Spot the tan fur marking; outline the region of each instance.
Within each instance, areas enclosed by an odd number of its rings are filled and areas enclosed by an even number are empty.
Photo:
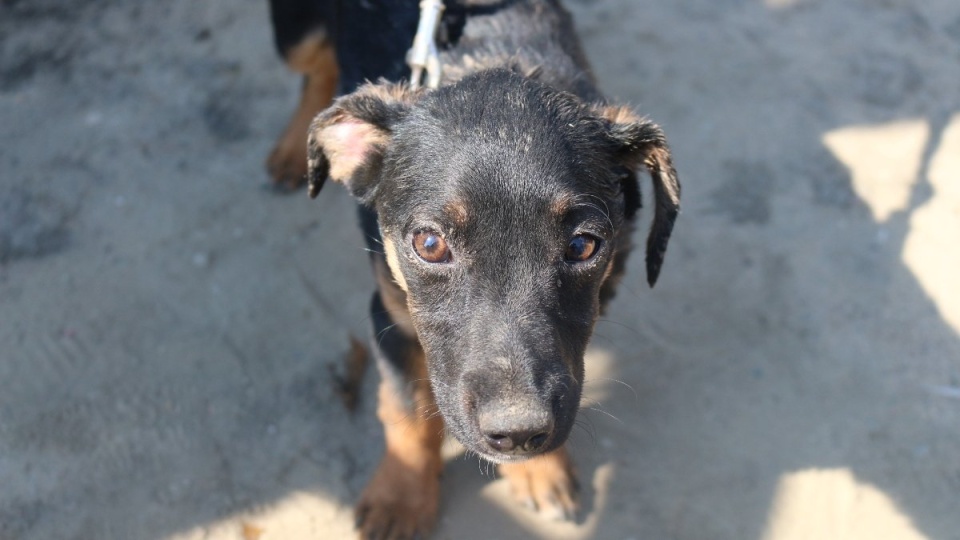
[[[314,72],[325,66],[321,65],[325,63],[323,56],[325,49],[332,49],[325,29],[321,29],[304,38],[300,43],[289,49],[286,55],[286,60],[289,67],[296,72],[306,74]]]
[[[571,196],[561,196],[552,201],[550,208],[552,215],[558,219],[563,218],[573,205],[575,198]]]
[[[606,269],[605,269],[602,281],[601,283],[605,283],[610,277],[613,273],[614,269],[614,263],[615,257],[611,257]]]
[[[443,421],[435,412],[434,398],[426,377],[425,363],[421,353],[409,375],[412,381],[413,409],[396,394],[395,380],[383,380],[379,390],[378,416],[384,427],[386,450],[379,467],[365,489],[355,510],[363,538],[373,537],[379,531],[391,530],[395,538],[410,538],[417,535],[425,536],[434,525],[439,503],[439,478],[442,468],[440,449],[442,443]]]
[[[454,224],[460,227],[464,226],[469,216],[467,207],[462,201],[451,201],[443,208],[448,217],[452,220]]]
[[[286,128],[267,159],[267,169],[274,182],[287,184],[291,187],[296,187],[302,183],[307,171],[306,143],[308,130],[312,120],[317,114],[331,104],[335,93],[339,75],[334,48],[326,41],[325,34],[312,34],[288,53],[288,64],[294,71],[305,74],[305,82],[299,103]]]
[[[383,244],[386,257],[387,263],[395,282],[406,292],[409,292],[408,287],[403,274],[400,268],[398,256],[395,245],[393,243],[386,235],[383,235]]]
[[[393,278],[391,270],[383,259],[375,258],[373,262],[375,276],[382,301],[386,310],[399,329],[409,336],[417,336],[412,323],[406,302],[406,295]]]
[[[443,420],[436,412],[436,407],[428,379],[424,360],[421,355],[416,363],[418,367],[415,374],[411,374],[413,389],[413,410],[409,409],[396,394],[393,385],[395,381],[386,381],[380,385],[378,396],[379,400],[377,414],[384,426],[387,449],[387,453],[397,453],[399,461],[410,467],[419,467],[427,465],[439,465],[431,462],[435,458],[439,459],[439,451],[442,440]],[[431,454],[436,451],[436,456]]]
[[[615,124],[641,123],[645,120],[634,112],[630,107],[624,106],[603,106],[598,107],[601,117]]]
[[[360,88],[357,92],[362,92],[379,98],[387,102],[401,102],[410,103],[424,91],[422,90],[413,90],[407,85],[400,83],[386,83],[382,81],[376,84],[369,83]]]
[[[557,450],[521,463],[499,465],[498,470],[509,482],[513,496],[522,504],[533,508],[547,517],[555,519],[570,519],[574,517],[579,507],[577,499],[577,481],[573,466],[564,446]]]

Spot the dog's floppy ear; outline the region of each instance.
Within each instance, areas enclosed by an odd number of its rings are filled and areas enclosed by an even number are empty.
[[[366,84],[350,94],[339,98],[327,109],[319,114],[312,122],[308,132],[308,192],[311,198],[316,197],[328,176],[335,181],[344,184],[352,194],[365,203],[373,198],[385,150],[391,138],[393,127],[406,115],[410,105],[419,94],[402,85],[382,82],[375,84]]]
[[[597,110],[602,118],[609,122],[608,134],[615,145],[615,154],[621,165],[635,172],[642,166],[648,170],[653,181],[655,202],[654,220],[647,240],[646,257],[647,281],[652,288],[658,278],[674,223],[680,208],[680,184],[672,163],[671,154],[664,135],[660,127],[646,119],[638,116],[629,108],[617,106],[598,106]],[[628,175],[623,190],[628,203],[627,214],[631,215],[639,205],[639,189],[634,175]]]

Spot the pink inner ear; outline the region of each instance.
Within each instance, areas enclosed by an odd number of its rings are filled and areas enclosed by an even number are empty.
[[[348,181],[356,171],[368,158],[375,146],[386,142],[386,135],[374,126],[366,123],[351,119],[334,124],[324,129],[321,138],[321,143],[330,163],[330,176],[334,181],[344,182]]]

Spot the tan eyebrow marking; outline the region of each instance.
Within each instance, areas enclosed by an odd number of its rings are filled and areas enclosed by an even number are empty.
[[[563,218],[567,213],[575,203],[575,197],[568,194],[564,194],[551,201],[550,210],[553,215],[558,218]]]
[[[460,227],[464,226],[469,216],[468,206],[463,201],[455,200],[448,203],[444,206],[444,212],[452,221],[456,226]]]

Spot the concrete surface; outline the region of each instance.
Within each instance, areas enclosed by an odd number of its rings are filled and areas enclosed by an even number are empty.
[[[450,452],[437,538],[751,539],[960,539],[960,5],[954,0],[612,0],[569,2],[604,89],[664,124],[684,185],[684,209],[657,289],[645,288],[639,256],[591,347],[587,406],[572,446],[586,487],[584,516],[578,524],[546,524],[508,501],[505,488],[483,465]],[[0,540],[349,538],[352,505],[383,446],[369,396],[354,416],[346,414],[329,384],[329,370],[348,349],[348,332],[364,336],[371,280],[348,196],[332,188],[315,201],[268,192],[261,163],[295,103],[299,83],[273,56],[265,1],[156,2],[4,0],[0,2]]]

